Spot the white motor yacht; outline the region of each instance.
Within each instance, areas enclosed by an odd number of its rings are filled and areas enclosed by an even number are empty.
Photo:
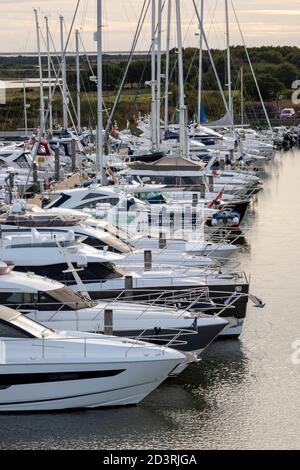
[[[172,344],[175,348],[199,355],[224,329],[228,324],[227,319],[191,312],[187,309],[162,307],[154,302],[142,304],[115,300],[92,301],[88,298],[73,292],[70,288],[48,278],[35,275],[31,273],[26,274],[14,271],[9,267],[2,263],[0,267],[0,304],[17,309],[32,319],[56,330],[68,330],[103,333],[105,329],[105,312],[111,309],[113,313],[113,331],[116,336],[135,338],[143,337],[151,342],[166,345],[176,336],[180,336],[180,341]],[[189,299],[191,306],[196,301],[209,305],[206,290],[200,291]]]
[[[137,341],[121,338],[76,332],[55,332],[23,316],[19,312],[0,305],[0,412],[36,411],[59,410],[77,408],[91,408],[137,404],[154,390],[179,366],[188,359],[185,355],[172,349],[160,347]]]

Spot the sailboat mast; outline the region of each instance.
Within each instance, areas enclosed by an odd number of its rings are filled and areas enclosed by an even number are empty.
[[[161,108],[161,49],[162,27],[162,0],[158,0],[158,16],[157,39],[157,77],[156,79],[157,83],[157,87],[156,94],[157,92],[156,107],[156,130],[157,134],[156,138],[157,142],[157,147],[159,148],[161,140],[160,124]]]
[[[52,101],[52,97],[51,70],[51,64],[50,43],[50,37],[49,26],[48,17],[45,17],[46,27],[46,41],[48,66],[48,84],[49,90],[48,99],[49,119],[49,131],[51,135],[53,131],[53,120]]]
[[[25,132],[25,136],[27,139],[28,135],[28,125],[27,108],[27,103],[26,88],[26,84],[24,81],[23,86],[23,98],[24,112],[24,116]]]
[[[60,25],[61,47],[61,59],[62,81],[63,103],[63,128],[67,130],[68,124],[68,111],[67,90],[66,68],[66,58],[64,40],[64,17],[60,15]]]
[[[201,124],[201,116],[202,102],[203,80],[203,37],[202,28],[199,24],[199,73],[198,94],[198,124]],[[200,17],[202,26],[204,23],[204,0],[201,0]]]
[[[40,129],[44,129],[45,112],[44,105],[44,97],[43,82],[42,61],[41,55],[40,34],[40,30],[37,10],[36,9],[34,10],[36,25],[37,44],[38,52],[39,73],[40,87]]]
[[[226,32],[227,54],[227,68],[228,90],[228,107],[232,117],[232,122],[233,120],[233,110],[232,91],[232,87],[231,68],[231,64],[230,43],[230,37],[229,16],[229,11],[228,0],[225,0],[225,4],[226,26]]]
[[[79,133],[81,130],[81,96],[80,75],[80,60],[79,39],[79,34],[80,34],[78,30],[75,31],[76,52],[76,78],[77,98],[77,126]]]
[[[166,49],[166,58],[165,81],[165,109],[164,116],[165,132],[169,131],[168,130],[169,124],[169,88],[170,66],[170,44],[171,24],[172,4],[172,0],[168,0],[167,17],[167,26]]]
[[[157,118],[156,103],[156,0],[152,0],[152,10],[151,31],[152,39],[151,62],[151,137],[152,151],[156,151],[158,146],[157,143],[157,127],[156,122]]]
[[[244,126],[244,71],[242,66],[241,69],[241,125]]]
[[[103,145],[104,141],[103,136],[103,46],[102,27],[103,29],[102,15],[103,11],[102,10],[102,0],[97,0],[97,68],[97,138],[96,161],[96,173],[98,181],[102,181],[102,184],[106,184],[106,175],[104,169],[104,164]]]
[[[181,156],[188,157],[188,149],[187,128],[186,115],[187,112],[185,104],[184,89],[184,82],[183,59],[182,34],[181,23],[181,7],[180,0],[176,0],[176,19],[177,29],[178,51],[178,59],[179,81],[179,100],[180,122],[180,150]]]

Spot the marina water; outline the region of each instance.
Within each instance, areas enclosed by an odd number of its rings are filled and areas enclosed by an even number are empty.
[[[260,310],[250,305],[241,341],[219,341],[213,344],[204,355],[201,364],[190,368],[175,380],[167,382],[138,407],[56,413],[0,415],[0,449],[224,449],[283,449],[300,448],[300,437],[298,433],[300,414],[300,367],[293,347],[300,338],[300,164],[300,150],[294,150],[286,153],[277,153],[273,161],[268,164],[263,178],[265,183],[264,191],[258,195],[244,223],[246,234],[246,243],[235,258],[246,272],[251,273],[251,291],[266,302],[266,307]]]

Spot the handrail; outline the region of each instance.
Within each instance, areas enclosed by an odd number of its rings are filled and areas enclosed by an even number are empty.
[[[179,346],[186,345],[187,341],[182,340],[178,340],[179,337],[185,335],[197,335],[198,331],[190,329],[185,329],[169,328],[166,330],[175,332],[177,334],[173,335],[170,333],[163,333],[163,330],[161,334],[162,335],[156,335],[152,333],[151,335],[146,336],[146,338],[149,338],[153,340],[162,342],[166,340],[164,338],[172,337],[170,341],[163,347],[164,350],[172,346]],[[145,333],[146,333],[151,330],[145,329],[136,339],[136,341],[141,341],[143,338]],[[132,349],[135,345],[133,345],[128,349],[127,353]]]
[[[32,348],[41,348],[41,360],[47,360],[47,351],[49,349],[53,350],[58,348],[63,350],[69,346],[82,343],[83,348],[81,349],[82,353],[78,353],[80,349],[78,346],[78,351],[73,352],[75,358],[87,359],[94,356],[89,356],[88,346],[92,344],[105,344],[102,335],[98,337],[95,334],[95,337],[83,336],[78,337],[74,336],[59,338],[60,337],[52,338],[1,338],[0,343],[16,344],[20,349],[20,354],[22,350],[22,356],[25,357],[26,350],[24,346],[28,346],[29,343]],[[133,348],[137,348],[141,349],[150,347],[159,349],[164,355],[165,349],[158,345],[142,342],[137,339],[119,338],[121,340],[115,343],[116,345],[130,343],[130,347],[126,350],[123,351],[124,357],[128,358],[128,352]],[[36,358],[32,359],[29,354],[26,362],[24,358],[24,362],[19,364],[19,365],[33,361],[37,363]],[[18,364],[14,362],[4,362],[7,364]],[[182,345],[187,343],[182,341]],[[51,354],[48,358],[51,358]],[[69,362],[66,359],[65,362]]]

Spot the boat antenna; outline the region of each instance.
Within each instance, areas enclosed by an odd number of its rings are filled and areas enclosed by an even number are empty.
[[[92,303],[92,300],[78,273],[79,270],[75,268],[73,264],[70,259],[69,255],[66,249],[65,250],[56,237],[55,236],[55,240],[59,251],[65,260],[68,266],[68,270],[65,270],[64,273],[71,273],[73,276],[83,298],[88,301]]]

